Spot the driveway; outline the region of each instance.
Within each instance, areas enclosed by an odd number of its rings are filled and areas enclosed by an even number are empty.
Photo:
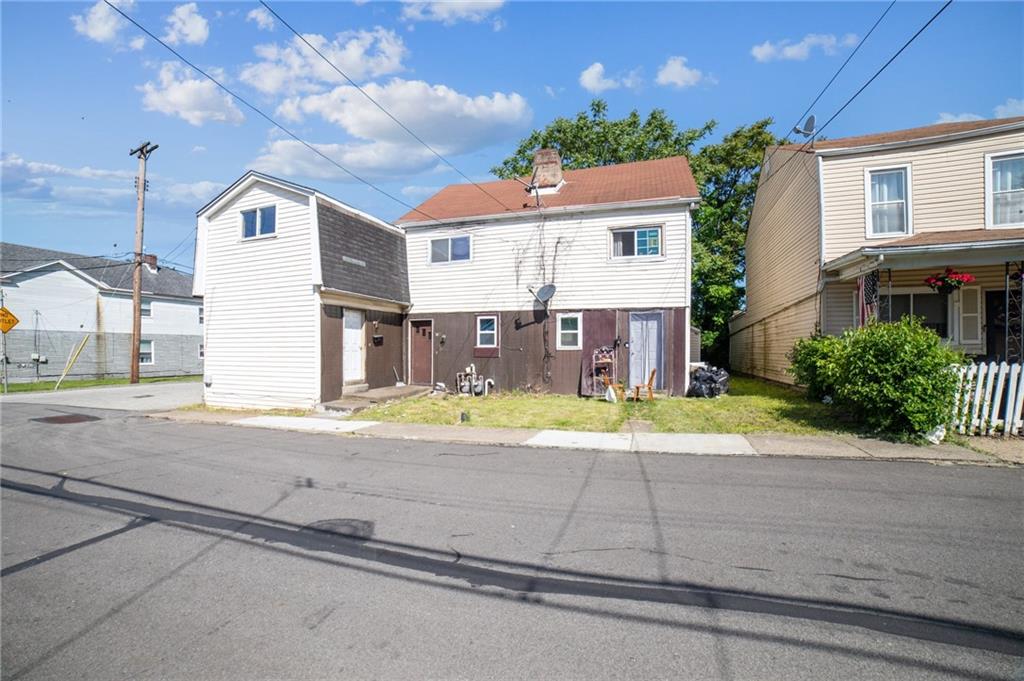
[[[157,411],[172,410],[203,401],[203,384],[199,382],[163,382],[132,385],[125,385],[67,390],[55,392],[48,391],[27,393],[17,393],[0,396],[0,404],[18,403],[42,405],[55,405],[82,408],[109,409],[125,411]]]
[[[554,450],[355,438],[155,420],[136,413],[76,408],[72,420],[38,422],[62,407],[10,403],[3,408],[2,676],[6,679],[410,679],[584,679],[625,678],[744,679],[1013,679],[1024,661],[1024,576],[1021,565],[1024,470],[889,462],[670,455],[594,450]]]

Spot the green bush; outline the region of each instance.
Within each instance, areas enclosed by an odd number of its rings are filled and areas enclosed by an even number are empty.
[[[815,336],[798,340],[793,349],[788,356],[792,363],[789,371],[794,377],[796,384],[807,388],[808,397],[815,400],[834,395],[837,366],[837,360],[843,348],[843,342],[835,336],[815,335]]]
[[[798,384],[807,386],[810,397],[818,399],[825,394],[832,394],[835,402],[872,430],[900,436],[920,435],[947,421],[955,394],[957,377],[952,367],[965,362],[963,354],[947,347],[933,330],[923,327],[918,319],[906,318],[892,323],[873,322],[861,328],[849,330],[838,338],[815,337],[797,342],[791,355],[793,362],[792,372]]]

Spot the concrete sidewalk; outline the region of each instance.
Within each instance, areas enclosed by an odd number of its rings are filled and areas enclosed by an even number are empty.
[[[409,424],[339,419],[321,416],[253,416],[244,412],[174,411],[150,414],[151,417],[190,423],[215,423],[249,427],[379,438],[501,446],[516,446],[630,452],[705,455],[748,456],[777,456],[834,459],[888,460],[914,460],[932,462],[984,464],[1013,464],[1014,458],[982,453],[950,443],[931,446],[920,446],[852,436],[821,437],[815,436],[664,433],[605,433],[553,430],[487,428],[452,425]]]

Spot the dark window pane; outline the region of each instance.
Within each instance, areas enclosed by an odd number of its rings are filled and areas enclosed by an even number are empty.
[[[248,238],[256,236],[256,231],[257,215],[255,210],[242,211],[243,223],[243,237]]]
[[[470,241],[469,237],[460,237],[451,239],[451,261],[470,260]]]
[[[449,239],[436,239],[431,241],[431,262],[438,263],[448,262],[449,258]]]
[[[923,325],[934,330],[942,337],[947,337],[947,314],[948,296],[936,294],[915,294],[913,302],[913,314],[917,317],[922,318]]]
[[[276,207],[273,206],[260,208],[260,220],[259,231],[261,235],[272,234],[276,232]]]
[[[891,296],[892,308],[891,317],[889,310],[889,302],[890,298],[883,290],[879,296],[879,319],[882,321],[897,321],[904,316],[910,314],[910,296],[906,294],[895,294]]]
[[[622,231],[613,233],[613,252],[615,257],[629,257],[636,255],[635,246],[635,233],[632,231]]]

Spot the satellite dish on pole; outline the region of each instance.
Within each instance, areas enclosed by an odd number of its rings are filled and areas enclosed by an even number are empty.
[[[532,293],[536,300],[546,307],[548,303],[554,295],[556,291],[556,286],[553,284],[545,284],[535,291],[531,288],[527,289]]]
[[[816,121],[815,117],[812,113],[806,120],[802,128],[800,127],[794,127],[793,132],[808,138],[814,134]]]

